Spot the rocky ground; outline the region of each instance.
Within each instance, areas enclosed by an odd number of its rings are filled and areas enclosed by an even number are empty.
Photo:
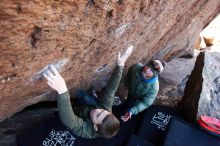
[[[169,62],[167,67],[160,75],[159,82],[160,80],[160,88],[157,99],[155,102],[155,104],[165,105],[170,106],[177,106],[178,103],[181,99],[184,94],[184,91],[186,83],[190,75],[192,70],[193,70],[196,57],[196,55],[194,56],[190,56],[188,57],[184,56],[181,58],[176,58]]]

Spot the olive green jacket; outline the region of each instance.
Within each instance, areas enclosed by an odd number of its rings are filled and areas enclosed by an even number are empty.
[[[125,84],[128,88],[128,99],[131,98],[135,99],[135,101],[133,105],[129,110],[133,115],[135,115],[149,107],[153,103],[156,98],[157,94],[159,90],[159,83],[157,79],[155,82],[150,82],[148,83],[144,82],[142,78],[141,77],[141,72],[144,66],[143,64],[139,63],[137,63],[130,67],[127,74],[125,78]]]
[[[119,85],[122,76],[123,68],[125,67],[121,67],[117,66],[108,82],[104,92],[103,96],[99,98],[99,102],[95,107],[87,106],[78,106],[73,103],[73,108],[72,108],[70,100],[70,96],[68,91],[60,95],[58,95],[57,100],[59,116],[63,124],[73,131],[73,133],[77,135],[78,136],[86,138],[94,138],[99,136],[99,134],[94,130],[92,120],[91,122],[90,115],[90,111],[93,109],[97,108],[101,108],[107,110],[111,112],[112,111],[112,107],[113,99],[115,95],[115,93]]]

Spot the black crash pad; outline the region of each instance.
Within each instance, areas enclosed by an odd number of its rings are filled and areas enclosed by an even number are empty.
[[[156,145],[161,145],[167,132],[166,129],[166,128],[168,125],[173,116],[176,116],[181,117],[181,113],[176,108],[163,106],[157,105],[153,105],[148,108],[148,109],[144,111],[143,115],[143,119],[141,121],[140,127],[137,129],[139,129],[136,134],[138,136],[146,140],[147,140]]]
[[[146,140],[143,139],[135,135],[132,135],[129,140],[126,146],[154,146],[154,145]]]
[[[121,120],[121,127],[119,132],[117,135],[110,139],[99,138],[91,139],[87,139],[79,137],[75,135],[64,126],[60,121],[58,116],[56,116],[56,118],[50,120],[36,127],[35,127],[31,130],[17,136],[17,140],[18,146],[104,146],[120,146],[125,145],[132,134],[135,127],[138,122],[138,117],[134,116],[128,122],[124,123]],[[114,108],[113,107],[113,112],[116,116],[116,117],[120,118],[120,116],[124,114],[125,110],[124,111],[123,106],[119,106]]]
[[[170,123],[168,128],[167,129],[168,132],[167,133],[163,146],[220,146],[220,139],[200,129],[194,125],[188,123],[182,120],[177,118],[173,118]]]

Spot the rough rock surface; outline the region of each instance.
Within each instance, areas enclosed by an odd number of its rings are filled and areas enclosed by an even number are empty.
[[[188,120],[194,123],[198,116],[204,115],[209,116],[215,117],[220,119],[220,98],[219,100],[220,92],[220,63],[219,65],[220,59],[220,53],[217,52],[213,53],[207,52],[205,52],[200,53],[195,64],[195,67],[186,85],[186,87],[184,95],[180,104],[180,107]]]
[[[159,77],[160,85],[160,89],[156,100],[156,104],[171,106],[177,106],[178,103],[181,99],[184,94],[184,91],[186,83],[194,67],[196,57],[191,56],[193,57],[189,58],[178,58],[174,59],[167,63],[167,68],[161,73]]]
[[[190,75],[192,70],[193,70],[195,61],[195,58],[186,59],[184,58],[177,58],[167,63],[167,68],[161,73],[159,78],[160,84],[160,91],[158,91],[162,94],[166,94],[169,91],[173,89],[177,88],[177,86],[181,86],[182,83],[187,76]]]
[[[36,103],[43,100],[50,100],[54,95],[41,78],[41,73],[50,64],[54,64],[59,69],[67,82],[68,86],[73,92],[79,88],[86,88],[93,84],[98,84],[106,81],[115,64],[116,53],[122,50],[130,44],[134,44],[134,51],[127,64],[129,66],[136,62],[145,62],[152,58],[168,60],[191,50],[195,40],[203,28],[219,13],[220,1],[212,0],[167,0],[141,1],[131,0],[127,1],[119,0],[111,1],[107,0],[103,1],[99,0],[65,1],[25,0],[1,0],[0,7],[0,100],[1,104],[0,109],[0,121],[21,110],[25,107]]]

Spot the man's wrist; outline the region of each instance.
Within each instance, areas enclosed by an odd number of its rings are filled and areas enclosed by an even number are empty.
[[[125,63],[118,63],[117,62],[118,66],[122,66],[123,67]]]
[[[128,111],[132,117],[132,110],[130,108]]]
[[[62,89],[58,91],[57,90],[58,94],[62,94],[66,92],[67,92],[68,88],[67,90],[67,87]]]
[[[63,101],[70,100],[70,96],[68,90],[67,91],[61,94],[58,94],[57,99],[61,101]]]

